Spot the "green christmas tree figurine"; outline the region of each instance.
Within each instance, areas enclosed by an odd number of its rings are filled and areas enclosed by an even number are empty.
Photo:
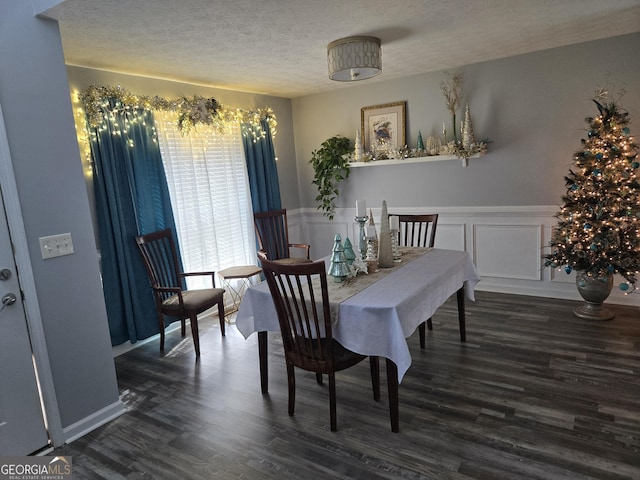
[[[640,271],[640,162],[638,146],[630,135],[628,113],[617,105],[607,92],[601,90],[593,100],[599,111],[599,116],[586,118],[589,129],[580,149],[574,154],[573,165],[565,179],[567,191],[562,198],[564,205],[556,215],[558,222],[550,243],[551,253],[545,256],[545,267],[564,267],[567,274],[574,270],[593,278],[611,280],[612,274],[620,274],[628,281],[619,285],[622,291],[635,291],[636,274]]]
[[[333,277],[335,282],[342,282],[347,278],[349,271],[347,260],[344,253],[344,249],[342,244],[340,235],[335,235],[331,259],[328,274]]]
[[[348,236],[346,238],[343,245],[344,254],[348,265],[352,265],[356,257],[352,244]]]
[[[417,150],[423,151],[425,148],[420,130],[418,134],[417,145]]]

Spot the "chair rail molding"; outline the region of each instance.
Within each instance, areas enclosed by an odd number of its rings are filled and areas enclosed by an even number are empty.
[[[515,206],[405,207],[389,207],[389,213],[399,212],[407,214],[439,213],[435,247],[469,251],[482,278],[476,290],[582,301],[575,285],[575,272],[568,274],[563,270],[545,268],[542,257],[547,252],[552,230],[558,222],[554,216],[560,208],[556,205],[539,205],[525,206]],[[317,259],[330,254],[335,235],[340,234],[343,239],[348,237],[356,246],[359,232],[352,208],[337,208],[332,222],[312,207],[290,210],[290,232],[295,224],[295,239],[311,244],[311,259]],[[638,306],[640,297],[633,294],[627,295],[616,287],[623,279],[615,278],[614,288],[607,302],[613,304]],[[374,219],[379,226],[380,208],[372,208]]]

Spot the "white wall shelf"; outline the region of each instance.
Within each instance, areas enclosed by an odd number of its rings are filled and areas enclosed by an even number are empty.
[[[468,159],[462,159],[454,155],[432,155],[434,156],[415,157],[400,159],[396,159],[378,160],[366,162],[353,162],[349,163],[350,167],[356,168],[359,167],[367,167],[389,165],[393,165],[413,163],[431,162],[438,161],[450,161],[452,160],[461,161],[464,167],[468,166]],[[478,158],[484,155],[479,153],[468,158]]]

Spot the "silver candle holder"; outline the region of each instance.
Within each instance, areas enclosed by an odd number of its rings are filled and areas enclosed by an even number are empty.
[[[361,256],[362,260],[366,260],[367,246],[367,240],[365,230],[365,224],[368,218],[367,216],[355,216],[355,220],[359,225],[359,249]]]

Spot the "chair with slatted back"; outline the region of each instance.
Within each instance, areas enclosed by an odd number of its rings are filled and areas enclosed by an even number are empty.
[[[415,215],[395,214],[399,219],[398,242],[400,246],[425,247],[433,247],[434,245],[438,218],[438,214],[417,214]],[[419,326],[420,345],[423,350],[425,347],[426,339],[425,322],[422,322]],[[426,323],[429,330],[433,329],[431,317]]]
[[[294,264],[286,264],[270,261],[262,258],[262,267],[272,296],[279,321],[285,355],[288,383],[288,414],[293,417],[295,404],[295,384],[294,367],[316,373],[317,382],[321,384],[323,374],[328,375],[329,381],[330,411],[330,421],[331,431],[337,431],[336,406],[335,373],[356,365],[367,357],[347,349],[334,339],[332,333],[332,322],[328,297],[326,267],[324,260]],[[379,367],[378,357],[370,357],[371,378],[375,402],[380,399]],[[320,290],[314,289],[312,280],[320,285]]]
[[[225,321],[223,296],[225,291],[220,288],[215,288],[215,272],[181,272],[176,246],[170,229],[166,229],[144,235],[136,236],[135,239],[141,253],[150,281],[154,295],[160,331],[160,350],[164,351],[165,332],[164,315],[180,319],[182,336],[185,336],[185,319],[189,317],[196,356],[200,356],[198,320],[197,316],[217,304],[222,337],[225,335]],[[185,278],[189,276],[203,276],[211,276],[212,288],[187,290],[183,287]]]
[[[269,260],[285,263],[310,261],[310,245],[298,243],[289,243],[288,232],[287,214],[286,209],[280,209],[271,211],[254,213],[254,222],[260,250],[264,253]],[[292,248],[301,250],[305,257],[291,257],[290,253]]]

